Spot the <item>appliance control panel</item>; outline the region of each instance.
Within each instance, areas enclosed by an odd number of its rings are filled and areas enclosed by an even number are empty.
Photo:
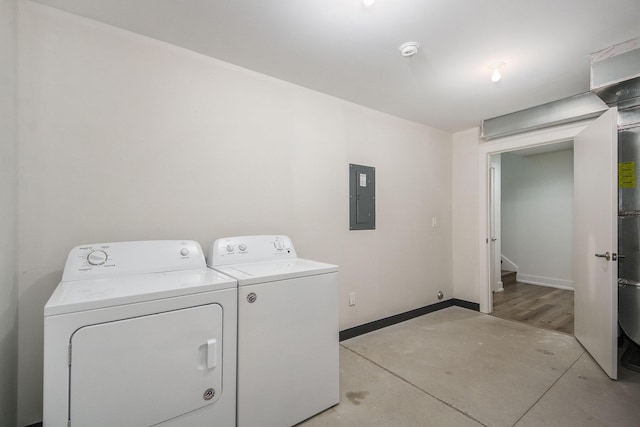
[[[224,238],[218,239],[212,244],[209,252],[208,263],[210,267],[234,264],[287,259],[293,259],[297,258],[295,250],[289,237],[280,235],[253,235],[251,236],[241,236]]]
[[[119,242],[90,244],[78,246],[72,249],[68,255],[63,274],[62,281],[88,280],[126,275],[167,272],[172,271],[205,268],[204,254],[198,242],[192,241],[135,241],[131,242]]]

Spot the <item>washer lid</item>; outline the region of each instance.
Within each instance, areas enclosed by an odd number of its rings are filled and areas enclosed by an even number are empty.
[[[237,264],[214,267],[219,271],[238,280],[238,285],[241,286],[295,278],[330,273],[338,271],[338,266],[300,258],[282,260]]]
[[[49,316],[137,303],[232,288],[237,286],[235,280],[218,272],[205,268],[162,273],[143,274],[101,279],[61,282],[51,296],[44,308],[44,316]]]

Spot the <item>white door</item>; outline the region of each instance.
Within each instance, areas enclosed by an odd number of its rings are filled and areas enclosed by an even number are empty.
[[[606,112],[575,138],[574,148],[574,278],[575,336],[612,380],[617,378],[617,204],[616,200],[617,194],[617,109],[613,108]]]
[[[112,427],[134,427],[154,425],[215,403],[222,392],[222,307],[216,303],[201,306],[88,326],[81,328],[74,333],[71,340],[70,383],[70,412],[69,419],[72,426]]]

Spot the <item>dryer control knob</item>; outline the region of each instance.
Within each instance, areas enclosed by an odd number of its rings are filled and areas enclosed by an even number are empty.
[[[185,248],[183,248],[180,250],[180,254],[183,256],[185,256],[189,255],[189,249]]]
[[[98,265],[102,265],[106,262],[108,258],[107,253],[102,250],[94,250],[88,254],[87,259],[88,263],[91,265],[97,266]]]
[[[244,252],[245,250],[246,252],[246,245],[244,244],[240,244],[239,246],[239,250]]]
[[[227,252],[232,252],[234,250],[234,246],[232,244],[228,244],[227,246],[226,244],[226,248]]]
[[[284,247],[284,245],[282,241],[278,240],[277,239],[274,243],[274,247],[278,250],[282,250]]]

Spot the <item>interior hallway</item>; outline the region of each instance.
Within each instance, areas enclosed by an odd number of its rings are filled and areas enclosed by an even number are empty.
[[[572,336],[494,317],[458,307],[452,307],[341,342],[340,351],[340,404],[300,424],[305,427],[327,426],[395,426],[637,426],[640,416],[640,374],[619,366],[619,381],[611,381]]]
[[[493,310],[492,315],[504,319],[522,322],[532,326],[558,331],[573,335],[574,331],[574,291],[559,289],[543,286],[515,282],[504,284],[504,292],[493,292]]]

